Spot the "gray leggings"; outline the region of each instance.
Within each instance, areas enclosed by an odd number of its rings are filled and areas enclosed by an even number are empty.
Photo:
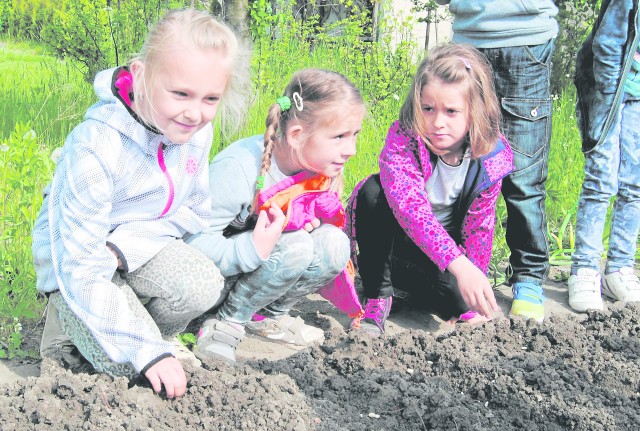
[[[122,275],[117,272],[111,281],[119,286],[127,297],[130,309],[140,317],[148,322],[156,322],[150,327],[155,328],[157,337],[168,339],[185,330],[189,322],[211,308],[218,301],[224,282],[218,269],[209,258],[199,251],[179,240],[170,243],[148,262],[134,272]],[[71,310],[57,290],[50,295],[49,300],[57,309],[61,329],[96,370],[115,376],[126,376],[130,378],[139,373],[128,363],[115,363],[109,358],[85,325]]]
[[[350,255],[349,241],[346,235],[335,226],[324,224],[310,233],[302,230],[284,233],[266,262],[251,273],[241,274],[227,278],[217,312],[218,317],[235,323],[244,324],[251,320],[252,315],[257,312],[266,316],[273,317],[287,314],[294,305],[308,294],[316,291],[339,274],[345,267]]]

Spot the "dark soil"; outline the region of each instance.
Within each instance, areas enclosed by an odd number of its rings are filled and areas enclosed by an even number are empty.
[[[201,368],[186,367],[190,379],[187,395],[174,401],[155,394],[145,380],[135,381],[84,372],[73,372],[48,359],[41,363],[41,375],[0,386],[0,430],[87,429],[124,430],[206,429],[217,430],[422,430],[640,430],[640,306],[610,305],[607,312],[589,314],[586,319],[568,315],[550,317],[541,325],[503,317],[478,327],[457,325],[453,331],[439,335],[415,329],[375,340],[346,332],[327,307],[314,306],[308,310],[298,310],[307,322],[326,329],[326,343],[278,361],[250,360],[234,368],[213,360],[205,362]]]

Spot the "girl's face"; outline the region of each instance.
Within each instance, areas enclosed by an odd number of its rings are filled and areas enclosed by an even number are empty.
[[[346,105],[330,108],[332,109],[319,114],[328,116],[325,122],[321,120],[307,140],[303,143],[304,135],[301,125],[296,125],[289,128],[287,135],[287,143],[295,149],[300,148],[300,157],[304,166],[297,162],[297,171],[308,170],[331,178],[339,174],[350,157],[356,154],[356,138],[360,131],[365,113],[365,106]]]
[[[154,125],[170,140],[175,143],[187,143],[195,133],[211,122],[217,111],[218,106],[227,84],[231,68],[228,56],[218,50],[208,50],[180,47],[160,55],[156,67],[155,85],[148,89],[152,107],[145,107]],[[145,67],[142,63],[135,64],[131,67]]]
[[[430,150],[440,156],[461,154],[464,139],[469,130],[469,110],[463,92],[464,87],[457,83],[446,83],[436,78],[422,88],[420,101],[422,115],[425,120],[426,130]]]

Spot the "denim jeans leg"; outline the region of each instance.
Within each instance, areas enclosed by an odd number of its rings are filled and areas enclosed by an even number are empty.
[[[640,122],[640,101],[630,101],[623,104],[621,115],[620,142],[620,159],[618,177],[618,191],[612,214],[611,228],[606,273],[613,272],[625,267],[633,267],[637,245],[638,234],[640,227],[640,132],[637,127]]]
[[[617,188],[618,169],[620,164],[620,125],[621,111],[619,111],[606,139],[591,151],[585,154],[585,160],[584,164],[585,174],[579,201],[576,220],[575,251],[572,256],[572,273],[576,273],[578,268],[588,268],[598,271],[600,270],[600,262],[603,250],[603,234],[606,216],[611,197],[616,194]]]
[[[496,91],[501,104],[503,119],[502,130],[510,142],[514,153],[515,171],[504,179],[502,190],[507,209],[506,239],[510,250],[511,283],[524,282],[542,283],[548,271],[548,246],[545,205],[546,192],[545,187],[548,171],[548,158],[551,134],[552,103],[549,86],[550,82],[551,58],[555,42],[553,39],[543,45],[480,49],[494,69]]]

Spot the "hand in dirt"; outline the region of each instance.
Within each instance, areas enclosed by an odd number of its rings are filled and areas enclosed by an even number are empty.
[[[257,222],[252,234],[253,241],[257,251],[262,259],[268,258],[280,237],[285,223],[285,216],[280,208],[276,206],[272,206],[267,211],[263,210],[260,211]]]
[[[492,319],[492,312],[500,311],[500,307],[498,306],[490,283],[485,274],[478,268],[465,256],[459,256],[450,263],[448,269],[456,278],[459,290],[462,297],[470,310],[476,311],[488,319]]]
[[[310,222],[305,223],[304,227],[303,227],[305,231],[310,232],[317,228],[321,225],[321,222],[317,217]]]
[[[167,397],[171,399],[175,397],[181,397],[186,391],[187,380],[182,366],[176,358],[172,357],[168,357],[161,360],[155,364],[146,371],[145,375],[150,382],[155,392],[159,394],[163,386],[164,386]]]

